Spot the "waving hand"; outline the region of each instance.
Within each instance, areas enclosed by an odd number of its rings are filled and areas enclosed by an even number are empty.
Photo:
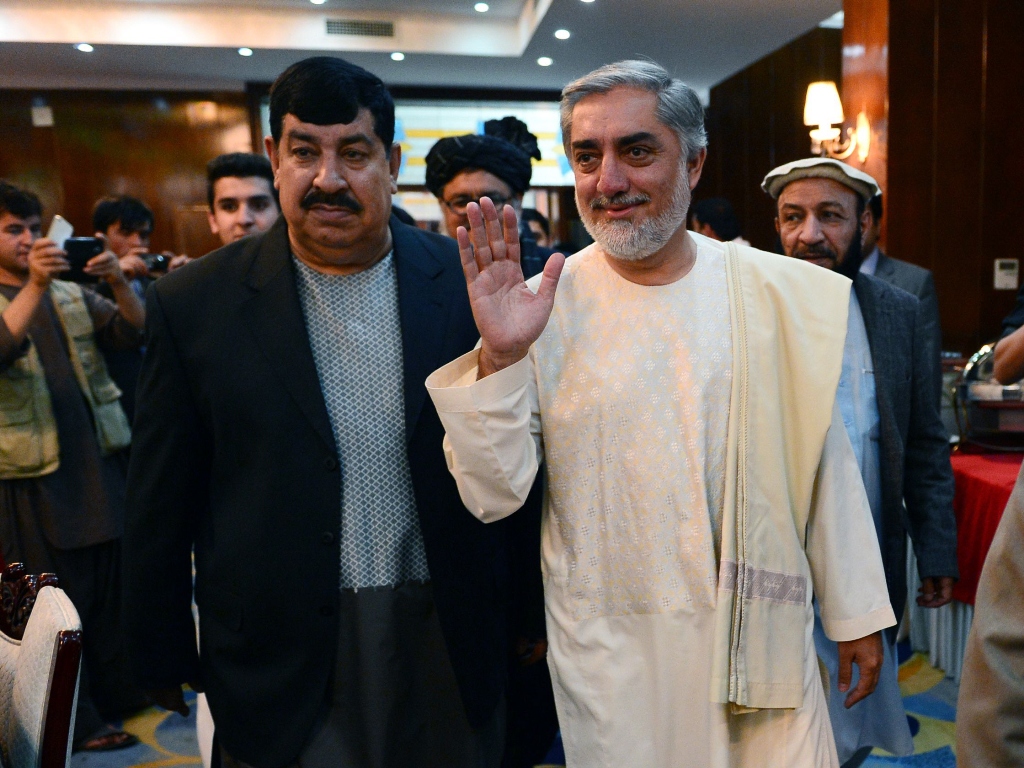
[[[526,356],[532,343],[541,335],[552,310],[556,288],[565,258],[560,254],[554,254],[548,259],[538,291],[535,295],[525,283],[520,262],[520,248],[516,216],[511,206],[505,205],[501,219],[490,198],[483,197],[479,205],[471,202],[467,208],[470,228],[458,227],[457,237],[472,310],[482,340],[479,367],[480,378],[509,366]]]

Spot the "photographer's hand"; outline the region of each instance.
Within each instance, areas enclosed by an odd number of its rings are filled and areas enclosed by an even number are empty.
[[[195,259],[184,254],[176,255],[171,252],[165,252],[164,255],[170,258],[167,271],[170,273]]]
[[[138,254],[130,253],[124,256],[119,259],[120,267],[128,280],[149,276],[149,270],[146,264]]]
[[[105,281],[112,286],[120,282],[127,283],[128,279],[123,271],[119,260],[112,251],[106,250],[88,261],[83,268],[84,273]]]
[[[93,258],[83,267],[86,273],[104,280],[110,285],[121,316],[134,327],[141,330],[145,323],[145,309],[143,303],[133,288],[122,268],[125,259],[118,259],[112,252],[108,250]],[[124,258],[139,258],[136,256],[129,256]]]
[[[20,345],[25,338],[31,321],[51,283],[60,273],[69,269],[69,265],[65,257],[65,252],[51,240],[44,238],[34,241],[28,256],[28,278],[17,295],[3,312],[2,317],[15,342]]]
[[[58,277],[60,273],[70,269],[65,252],[54,242],[46,238],[40,238],[34,242],[28,255],[29,282],[36,285],[44,290],[48,289],[51,282]]]

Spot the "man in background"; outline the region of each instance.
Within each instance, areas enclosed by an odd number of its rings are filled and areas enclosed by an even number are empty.
[[[95,236],[104,240],[107,252],[116,256],[130,285],[141,300],[149,284],[160,275],[183,266],[191,260],[188,256],[164,252],[158,262],[152,258],[150,240],[154,224],[154,213],[143,201],[128,195],[103,197],[95,203],[92,214],[92,223]],[[137,382],[142,360],[141,350],[137,348],[124,350],[103,350],[111,377],[122,391],[121,402],[130,422],[134,420]],[[100,284],[98,291],[107,298],[114,298],[109,288]]]
[[[934,395],[932,348],[919,300],[908,293],[861,272],[862,233],[868,225],[867,202],[879,193],[874,178],[836,160],[814,157],[783,165],[769,172],[761,186],[777,203],[776,227],[786,255],[832,270],[853,280],[841,375],[836,398],[861,471],[882,555],[891,606],[901,617],[907,597],[906,542],[909,533],[917,556],[922,585],[918,604],[932,609],[950,602],[957,564],[952,472],[947,442]],[[815,645],[830,674],[829,710],[840,761],[848,768],[862,764],[874,746],[899,755],[912,753],[913,745],[898,685],[894,627],[885,633],[885,663],[874,695],[848,709],[836,687],[839,658],[837,645],[826,637],[819,618],[815,624]]]
[[[1018,291],[1014,309],[1003,321],[1002,335],[995,347],[993,372],[996,379],[1004,385],[1014,384],[1024,378],[1024,284]]]
[[[941,329],[937,295],[931,271],[917,265],[888,256],[878,246],[883,213],[883,198],[880,192],[868,201],[865,211],[866,217],[863,232],[863,260],[860,271],[898,287],[918,297],[924,322],[924,333],[930,344],[929,357],[939,371],[935,379],[938,390],[937,394],[941,399]]]
[[[523,196],[529,188],[532,175],[532,158],[539,160],[541,155],[536,138],[523,122],[511,115],[499,120],[485,122],[483,135],[470,134],[444,138],[435,143],[426,156],[426,186],[439,201],[445,233],[454,238],[458,226],[468,227],[467,205],[486,196],[499,207],[510,204],[518,217],[522,211]],[[527,277],[540,273],[553,251],[538,244],[528,226],[519,221],[522,267]]]
[[[742,237],[739,223],[731,204],[726,198],[708,198],[694,203],[691,209],[690,217],[691,229],[698,233],[716,240],[726,242],[731,241],[741,245],[750,246],[749,242]]]
[[[95,203],[92,214],[92,224],[96,236],[104,240],[108,249],[121,261],[122,270],[130,279],[138,281],[132,285],[141,296],[144,292],[145,286],[144,278],[150,277],[152,272],[172,271],[190,261],[188,256],[176,255],[168,250],[161,254],[166,260],[166,265],[153,270],[142,257],[150,254],[150,240],[154,224],[154,213],[143,201],[128,195],[103,197]]]
[[[534,208],[523,208],[521,214],[521,219],[530,230],[537,245],[543,248],[549,248],[551,243],[550,232],[550,223],[547,217]]]
[[[30,573],[54,572],[78,611],[83,625],[83,653],[73,745],[76,749],[101,751],[131,746],[138,738],[106,724],[145,706],[146,701],[128,674],[122,630],[121,595],[121,537],[124,529],[126,453],[131,431],[119,400],[119,390],[109,376],[101,350],[138,349],[145,312],[114,255],[109,250],[89,260],[84,272],[109,286],[114,302],[85,287],[58,279],[70,267],[59,245],[40,236],[41,207],[37,196],[0,181],[0,428],[0,543],[6,563],[22,562]]]
[[[218,156],[207,164],[207,184],[210,230],[226,245],[249,235],[267,231],[278,218],[280,211],[274,187],[273,169],[267,157],[253,153],[231,153]]]

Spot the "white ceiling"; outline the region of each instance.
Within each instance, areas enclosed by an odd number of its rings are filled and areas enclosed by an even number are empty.
[[[387,11],[473,16],[477,14],[473,7],[477,0],[403,0],[399,2],[392,0],[329,0],[319,8],[347,11]],[[215,0],[121,0],[125,3],[204,6],[216,5],[287,9],[309,9],[310,0]],[[518,17],[525,0],[488,0],[491,15],[506,18]],[[78,0],[79,3],[103,3],[109,0]]]
[[[440,13],[472,16],[478,12],[472,9],[477,0],[380,0],[330,0],[320,6],[321,10],[381,10],[391,13]],[[210,0],[119,0],[127,5],[232,5],[261,8],[298,9],[309,9],[309,0],[218,0],[214,3]],[[490,14],[506,18],[518,16],[523,7],[523,0],[488,0]],[[91,3],[100,5],[110,0],[64,0],[69,4],[83,5]]]
[[[842,0],[594,0],[488,0],[493,10],[484,15],[471,10],[473,0],[332,0],[315,7],[306,0],[69,0],[6,0],[0,7],[0,87],[58,88],[73,87],[182,89],[241,88],[250,81],[270,82],[293,61],[322,52],[340,55],[375,72],[390,85],[443,86],[482,88],[559,89],[567,82],[609,61],[641,56],[657,61],[702,92],[811,28],[842,9]],[[325,19],[393,20],[395,38],[327,37],[323,31]],[[81,54],[70,45],[84,40],[95,45],[94,53]],[[243,59],[235,49],[243,44],[255,49],[254,55]],[[553,32],[563,27],[573,34],[567,41],[556,40]],[[407,53],[404,62],[392,61],[389,54],[396,49]],[[535,61],[542,56],[552,57],[554,65],[540,68]]]

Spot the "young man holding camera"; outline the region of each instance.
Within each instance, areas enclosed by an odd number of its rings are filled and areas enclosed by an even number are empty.
[[[123,532],[126,460],[125,449],[131,440],[130,427],[100,351],[136,349],[141,343],[145,312],[114,254],[107,250],[89,260],[82,271],[111,287],[114,303],[84,286],[56,279],[71,267],[60,245],[40,236],[41,206],[35,195],[0,181],[0,499],[0,544],[5,562],[23,562],[31,573],[54,572],[78,610],[83,624],[84,649],[74,741],[76,748],[102,750],[132,745],[136,738],[104,724],[145,702],[125,674],[120,607],[120,540]]]
[[[154,213],[142,200],[128,195],[103,197],[95,203],[92,214],[92,223],[95,236],[102,241],[107,253],[115,255],[133,291],[142,300],[149,285],[154,279],[191,261],[190,257],[166,252],[155,254],[150,251],[150,238],[154,224]],[[107,366],[113,380],[122,392],[121,403],[130,422],[134,420],[136,387],[142,363],[141,351],[137,349],[104,351]],[[108,287],[101,284],[97,289],[99,293],[109,299],[115,298]]]
[[[172,271],[191,260],[188,256],[165,252],[159,255],[150,253],[150,238],[154,224],[154,217],[151,209],[139,199],[126,195],[101,198],[94,206],[92,220],[95,236],[103,240],[108,250],[120,260],[122,269],[130,279],[141,279],[153,276],[152,272]],[[140,283],[135,286],[139,293],[144,286]],[[155,261],[152,256],[164,257]]]

